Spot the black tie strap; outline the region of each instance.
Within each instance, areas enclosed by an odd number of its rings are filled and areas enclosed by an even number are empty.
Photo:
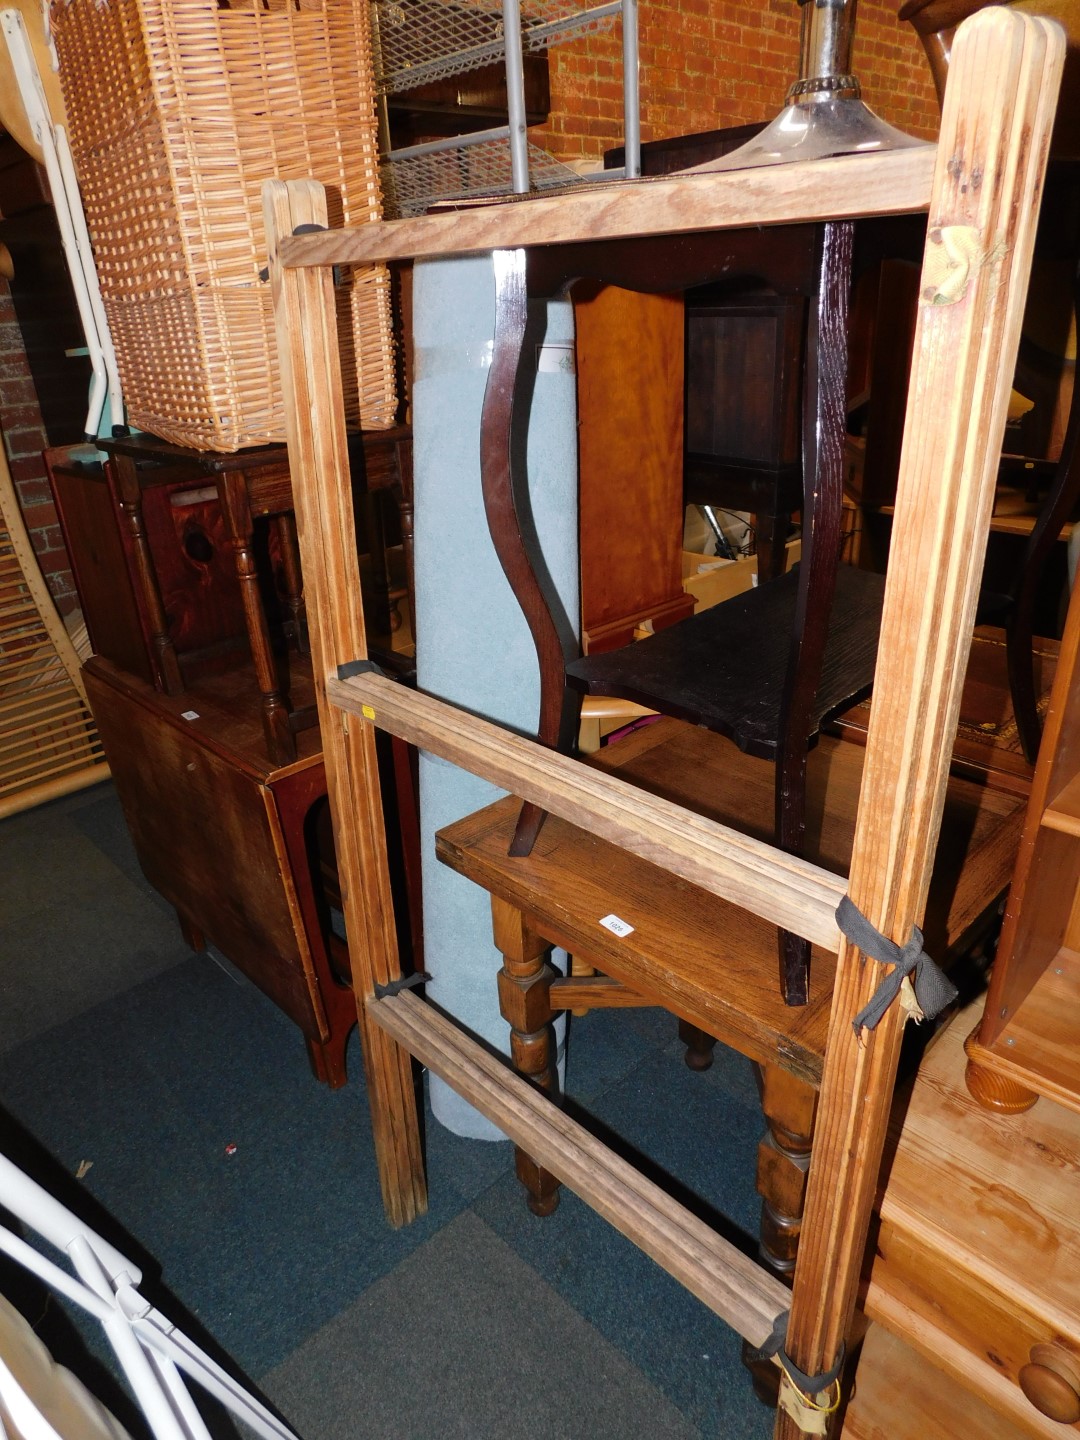
[[[430,980],[431,976],[426,971],[421,971],[384,984],[375,984],[374,989],[375,997],[381,1000],[398,994],[404,990],[414,988]]]
[[[790,1312],[786,1310],[780,1312],[775,1318],[772,1331],[760,1348],[746,1352],[746,1359],[751,1362],[763,1361],[775,1357],[790,1380],[805,1401],[812,1403],[815,1397],[827,1391],[838,1382],[846,1359],[846,1348],[842,1344],[837,1361],[829,1371],[812,1377],[803,1371],[788,1357],[785,1347]],[[814,1409],[830,1411],[837,1407],[831,1404],[826,1406],[814,1405]]]
[[[344,681],[358,675],[371,673],[388,679],[387,672],[375,662],[369,659],[363,659],[342,663],[337,668],[337,679]]]
[[[905,977],[912,976],[915,996],[924,1018],[933,1019],[957,997],[958,992],[923,948],[923,934],[917,926],[913,926],[911,938],[903,948],[886,937],[871,924],[848,897],[844,895],[835,913],[838,926],[847,939],[862,952],[881,963],[894,966],[891,972],[883,978],[871,999],[855,1018],[852,1025],[857,1035],[863,1028],[874,1029],[898,993]]]

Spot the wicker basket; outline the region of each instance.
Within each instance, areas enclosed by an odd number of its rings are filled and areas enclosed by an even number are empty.
[[[270,0],[270,6],[220,8],[215,0],[72,0],[55,8],[53,20],[75,161],[131,423],[177,444],[224,451],[285,439],[271,299],[258,271],[267,263],[260,188],[266,177],[315,178],[327,186],[332,224],[360,224],[381,214],[368,0]],[[396,406],[388,272],[381,266],[348,271],[339,281],[339,324],[349,419],[371,429],[392,425]]]

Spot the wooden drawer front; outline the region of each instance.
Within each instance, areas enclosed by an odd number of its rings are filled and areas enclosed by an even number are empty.
[[[1007,1292],[989,1265],[981,1274],[978,1259],[958,1252],[948,1253],[882,1220],[865,1306],[867,1314],[920,1350],[931,1363],[986,1400],[1031,1437],[1059,1437],[1080,1432],[1080,1424],[1059,1423],[1041,1414],[1019,1388],[1018,1373],[1030,1360],[1032,1347],[1050,1343],[1080,1362],[1080,1315],[1050,1317],[1036,1312],[1024,1296]],[[1055,1263],[1051,1246],[1046,1259],[1047,1270]]]

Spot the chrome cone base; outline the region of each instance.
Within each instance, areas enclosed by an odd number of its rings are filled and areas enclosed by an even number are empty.
[[[800,33],[800,77],[789,89],[784,110],[756,137],[728,155],[694,168],[698,171],[725,171],[918,146],[926,144],[883,122],[862,102],[859,82],[851,72],[851,63],[857,0],[799,0],[801,12]]]
[[[693,168],[693,173],[742,169],[843,155],[923,146],[929,143],[910,136],[881,120],[855,95],[823,95],[818,91],[815,98],[801,96],[792,102],[757,136],[729,154]]]

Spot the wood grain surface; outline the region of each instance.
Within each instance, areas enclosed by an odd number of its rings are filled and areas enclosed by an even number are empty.
[[[325,192],[313,182],[268,182],[263,193],[298,538],[305,583],[313,670],[346,925],[381,1188],[387,1216],[393,1225],[405,1224],[428,1208],[411,1057],[382,1031],[368,1024],[364,1004],[377,985],[397,978],[400,970],[374,734],[369,726],[352,723],[327,705],[323,679],[344,661],[366,657],[366,637],[357,556],[333,283],[329,271],[283,272],[278,255],[278,239],[301,224],[327,225]]]
[[[935,147],[916,148],[712,174],[692,174],[577,187],[553,196],[493,203],[409,220],[370,223],[356,229],[282,238],[280,254],[284,267],[312,267],[490,251],[500,249],[812,221],[915,212],[928,208]]]

